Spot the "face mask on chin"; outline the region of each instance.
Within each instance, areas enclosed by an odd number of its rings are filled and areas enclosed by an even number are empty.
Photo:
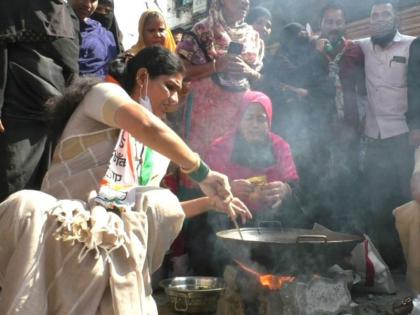
[[[145,89],[146,93],[145,97],[140,97],[138,101],[139,103],[151,112],[153,112],[152,110],[152,106],[151,101],[148,95],[147,96],[148,90],[148,77],[147,77],[145,85]]]
[[[145,98],[139,98],[139,103],[149,110],[150,111],[152,112],[152,105],[149,97],[147,96],[143,97]]]
[[[378,45],[382,47],[384,47],[392,41],[397,31],[396,27],[395,22],[394,20],[386,20],[384,21],[376,21],[371,23],[371,39],[373,44]]]

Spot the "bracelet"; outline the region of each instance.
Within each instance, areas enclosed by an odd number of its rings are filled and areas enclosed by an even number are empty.
[[[180,169],[182,173],[189,174],[199,169],[201,161],[201,160],[198,154],[197,153],[193,154],[195,155],[196,159],[193,166],[189,169],[186,169],[181,166]]]
[[[200,160],[200,163],[198,169],[188,174],[189,177],[196,182],[200,183],[201,182],[207,177],[210,171],[210,169],[204,161]]]

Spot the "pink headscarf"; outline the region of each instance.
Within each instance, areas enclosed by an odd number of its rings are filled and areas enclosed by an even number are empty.
[[[235,132],[239,126],[240,121],[242,118],[247,109],[253,104],[258,104],[262,106],[265,111],[267,116],[270,129],[271,129],[272,121],[272,104],[271,100],[268,96],[261,92],[255,91],[248,91],[244,93],[243,102],[240,106],[238,114],[239,119],[237,121],[238,124],[235,129]]]
[[[206,156],[206,161],[212,169],[226,174],[231,180],[236,179],[246,179],[252,177],[265,175],[268,181],[281,181],[286,182],[295,181],[299,179],[290,148],[289,144],[279,136],[269,131],[269,138],[272,144],[276,163],[268,168],[257,170],[233,163],[231,159],[234,147],[235,138],[239,128],[240,122],[245,112],[251,104],[256,103],[260,104],[264,109],[267,115],[269,125],[271,129],[272,115],[272,104],[270,98],[261,92],[249,91],[244,94],[243,102],[240,106],[235,124],[232,130],[222,137],[216,139],[212,144]]]

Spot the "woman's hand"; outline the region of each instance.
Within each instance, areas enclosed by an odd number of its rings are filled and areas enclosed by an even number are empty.
[[[260,73],[251,67],[239,56],[235,56],[227,54],[222,56],[221,56],[216,59],[215,68],[216,72],[226,73],[233,76],[240,77],[246,77],[256,79],[260,78]]]
[[[238,213],[240,215],[243,221],[252,218],[251,214],[247,207],[238,199],[233,197],[227,176],[210,170],[208,175],[203,181],[199,183],[201,189],[206,195],[210,197],[214,206],[221,211],[227,213],[232,219],[237,217]]]
[[[260,74],[250,66],[239,56],[231,56],[231,59],[229,63],[227,68],[227,72],[231,75],[241,77],[256,78],[256,79],[260,77]]]
[[[270,206],[275,208],[279,206],[283,200],[287,197],[287,195],[291,193],[291,189],[289,185],[280,181],[276,181],[260,186],[259,195],[259,199],[264,203]]]
[[[233,197],[227,176],[217,172],[210,170],[207,176],[203,181],[199,182],[199,185],[204,194],[210,197],[218,200],[223,203],[228,204],[233,198]]]
[[[216,72],[228,72],[229,65],[233,62],[233,60],[232,56],[226,54],[216,58],[215,63],[215,68]]]
[[[254,185],[247,180],[243,179],[238,179],[240,180],[234,180],[231,182],[232,190],[233,195],[236,196],[240,197],[247,196],[253,192],[254,190]]]
[[[234,197],[228,205],[222,204],[216,199],[211,199],[211,208],[219,212],[221,212],[225,213],[233,220],[235,220],[238,216],[241,218],[241,222],[244,224],[247,220],[252,219],[252,215],[249,210],[243,202],[239,199],[235,197]]]

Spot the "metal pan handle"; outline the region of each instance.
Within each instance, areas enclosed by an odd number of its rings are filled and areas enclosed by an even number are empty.
[[[298,244],[310,241],[314,241],[318,243],[322,243],[326,244],[328,241],[328,237],[325,235],[298,235],[296,239],[296,243]]]

